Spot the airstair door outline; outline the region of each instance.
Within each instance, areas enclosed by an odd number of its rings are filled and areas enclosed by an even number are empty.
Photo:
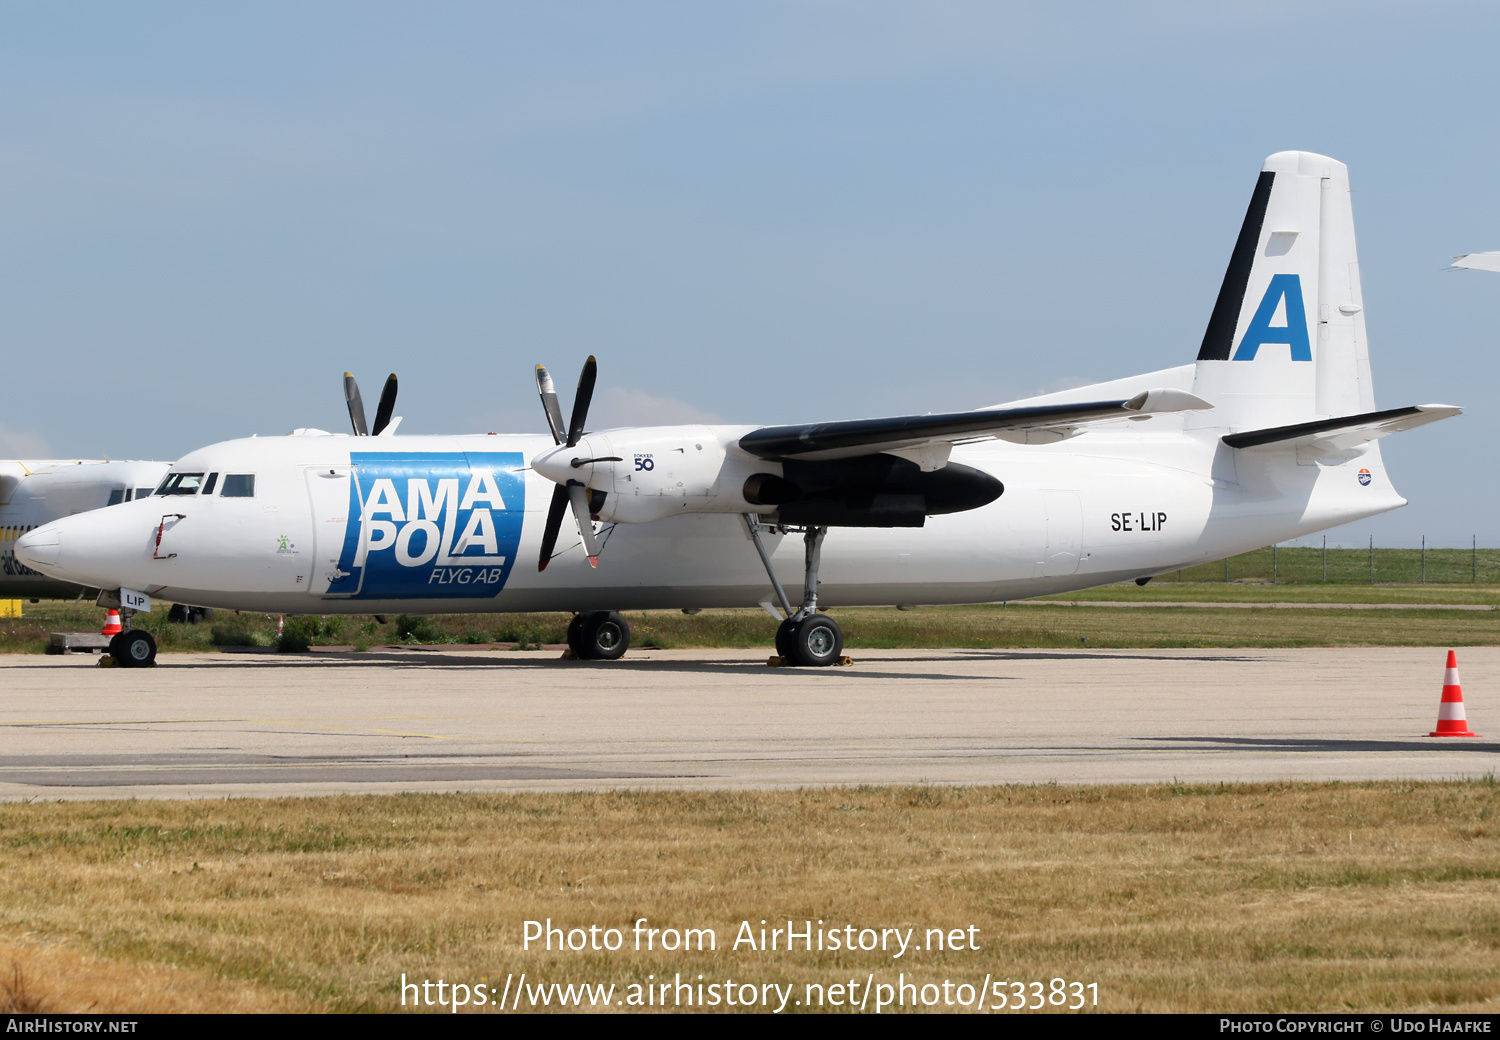
[[[1082,555],[1081,538],[1082,530],[1081,502],[1078,493],[1069,491],[1043,491],[1043,497],[1046,520],[1047,541],[1043,577],[1065,576],[1077,573]]]

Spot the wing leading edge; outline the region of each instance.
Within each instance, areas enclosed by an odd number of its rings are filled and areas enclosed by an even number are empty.
[[[940,467],[946,460],[947,450],[954,443],[1046,431],[1062,438],[1086,424],[1123,419],[1142,419],[1158,413],[1209,408],[1209,403],[1188,392],[1175,389],[1145,390],[1127,399],[979,410],[974,411],[768,427],[749,432],[738,441],[741,448],[762,459],[832,460],[882,452],[910,457],[926,470]]]

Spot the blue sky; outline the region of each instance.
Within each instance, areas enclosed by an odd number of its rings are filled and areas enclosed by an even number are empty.
[[[340,375],[355,370],[371,404],[387,371],[401,374],[403,433],[544,430],[530,369],[541,360],[568,386],[587,353],[601,359],[597,419],[780,422],[963,408],[1192,360],[1262,158],[1289,147],[1325,152],[1350,164],[1378,404],[1456,402],[1466,416],[1385,441],[1387,465],[1411,506],[1334,536],[1347,542],[1500,544],[1500,493],[1474,469],[1497,438],[1496,275],[1443,271],[1449,254],[1500,247],[1493,53],[1500,10],[1488,4],[1131,4],[861,3],[299,4],[0,5],[0,331],[6,374],[0,453],[170,458],[210,441],[307,425],[344,429]]]

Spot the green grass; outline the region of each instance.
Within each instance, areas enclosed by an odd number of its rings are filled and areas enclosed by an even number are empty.
[[[1227,581],[1261,580],[1295,583],[1325,583],[1325,552],[1319,547],[1268,547],[1228,558]],[[1428,549],[1425,554],[1425,582],[1435,584],[1500,584],[1500,549]],[[1422,583],[1424,579],[1423,551],[1419,549],[1376,548],[1373,553],[1373,583]],[[1366,548],[1331,548],[1326,551],[1326,582],[1341,585],[1372,584],[1371,552]],[[1226,574],[1225,561],[1221,560],[1182,569],[1181,582],[1225,582]],[[1156,577],[1155,582],[1178,581],[1178,571]]]

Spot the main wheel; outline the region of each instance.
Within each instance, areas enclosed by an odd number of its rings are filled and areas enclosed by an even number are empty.
[[[134,630],[117,635],[111,641],[110,652],[119,667],[146,667],[154,665],[157,651],[155,641],[149,632],[141,630]]]
[[[775,642],[777,654],[786,660],[791,660],[793,656],[792,648],[795,637],[795,631],[799,622],[795,619],[790,617],[781,621],[776,631]]]
[[[585,649],[582,632],[582,626],[586,617],[591,615],[584,613],[574,614],[567,627],[566,642],[576,657],[581,658],[585,656]]]
[[[811,614],[797,623],[789,641],[791,653],[785,655],[792,664],[805,666],[829,666],[837,663],[843,649],[843,635],[837,623],[825,615]]]
[[[627,621],[618,612],[591,612],[579,616],[577,643],[573,639],[570,625],[570,647],[578,658],[592,660],[616,660],[623,656],[629,646],[630,630]]]

